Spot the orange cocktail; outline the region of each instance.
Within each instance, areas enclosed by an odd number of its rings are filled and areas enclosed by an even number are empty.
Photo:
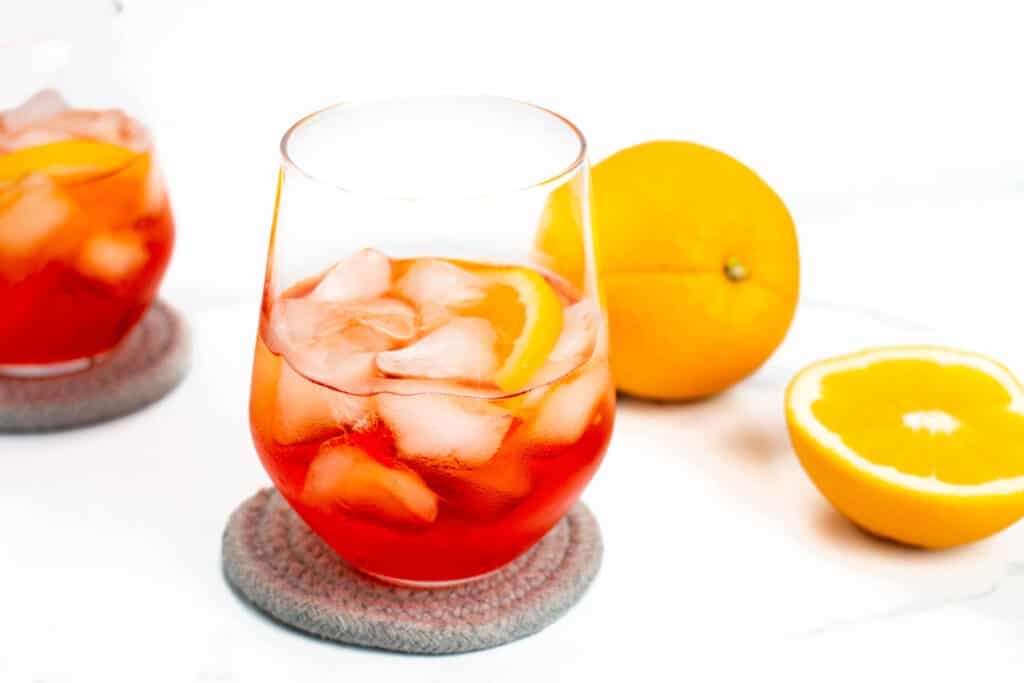
[[[49,374],[82,367],[116,346],[151,305],[170,257],[174,239],[173,220],[163,182],[155,163],[149,135],[142,126],[119,110],[85,110],[69,108],[55,92],[43,91],[17,109],[0,114],[0,300],[4,305],[0,323],[0,374]]]
[[[575,501],[599,465],[612,431],[614,400],[598,304],[558,278],[533,268],[430,258],[396,260],[366,248],[276,297],[266,292],[254,365],[250,411],[252,433],[262,461],[280,492],[311,527],[346,560],[366,572],[401,582],[447,582],[481,575],[511,561],[543,536]]]

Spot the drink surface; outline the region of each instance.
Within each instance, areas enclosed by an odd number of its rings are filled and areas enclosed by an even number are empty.
[[[101,111],[72,109],[54,92],[43,91],[18,108],[0,114],[0,297],[5,309],[0,321],[0,366],[41,366],[97,356],[114,347],[140,318],[154,298],[171,253],[174,236],[173,219],[160,174],[153,161],[150,138],[142,126],[118,110]]]
[[[265,301],[255,359],[250,412],[253,435],[260,457],[278,489],[314,530],[345,559],[369,573],[409,581],[450,581],[475,576],[503,566],[531,546],[562,517],[593,475],[607,446],[613,423],[614,399],[597,302],[581,298],[564,281],[531,269],[435,259],[392,260],[379,252],[364,249],[319,275]]]

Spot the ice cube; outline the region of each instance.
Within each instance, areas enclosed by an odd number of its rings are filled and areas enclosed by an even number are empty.
[[[82,245],[75,261],[75,265],[79,272],[91,278],[111,284],[118,284],[129,280],[137,275],[147,263],[149,256],[143,237],[138,233],[129,231],[101,232],[88,237]]]
[[[463,380],[479,384],[492,383],[498,366],[496,350],[497,335],[493,327],[487,320],[480,318],[459,317],[452,320],[408,346],[397,350],[381,353],[377,357],[377,367],[386,374],[402,377]]]
[[[565,308],[563,312],[563,324],[560,336],[549,355],[549,359],[557,361],[570,360],[580,364],[591,355],[595,346],[599,321],[599,312],[596,302],[589,300],[584,300]]]
[[[357,302],[348,305],[347,309],[357,324],[374,330],[396,341],[407,341],[413,339],[416,335],[418,330],[416,310],[404,302],[394,298],[385,297],[366,301]]]
[[[69,224],[75,209],[72,202],[61,192],[53,181],[43,174],[36,174],[19,185],[20,189],[9,191],[14,198],[0,207],[0,257],[10,262],[35,258],[45,254],[56,254],[64,251]]]
[[[330,328],[325,329],[333,317],[333,312],[337,309],[334,305],[316,302],[306,298],[285,297],[274,301],[271,306],[270,317],[270,324],[274,337],[284,343],[295,343],[313,338],[319,333],[329,332]]]
[[[293,342],[334,335],[349,330],[365,344],[371,344],[377,351],[379,346],[394,347],[394,342],[412,339],[417,332],[416,313],[412,307],[398,299],[386,298],[343,304],[304,297],[279,299],[274,305],[272,312],[272,323],[277,334]],[[366,328],[362,333],[356,333],[355,328]]]
[[[67,110],[68,106],[64,99],[57,91],[50,89],[45,89],[34,94],[19,106],[0,114],[0,131],[16,132],[47,120]]]
[[[355,325],[346,329],[343,334],[345,340],[355,348],[369,352],[376,352],[385,351],[394,348],[395,344],[395,340],[383,333],[371,327],[367,327],[362,325]]]
[[[540,401],[534,416],[523,428],[523,438],[533,442],[562,445],[574,443],[580,439],[592,421],[596,409],[601,401],[611,390],[611,379],[605,364],[594,364],[574,377],[549,389]]]
[[[420,311],[422,324],[425,329],[433,329],[443,324],[454,315],[452,311],[462,307],[470,306],[483,300],[485,296],[485,283],[476,275],[451,263],[435,259],[421,259],[412,264],[408,270],[398,281],[395,288],[399,295],[415,304]]]
[[[370,382],[377,374],[376,360],[378,351],[394,348],[397,337],[411,337],[416,331],[416,313],[409,304],[393,299],[377,299],[373,301],[344,304],[301,298],[286,298],[274,303],[270,316],[271,337],[296,368],[306,376],[342,390],[363,393],[370,391]]]
[[[435,259],[421,259],[412,264],[396,285],[396,291],[405,298],[417,304],[436,303],[447,306],[468,306],[482,301],[485,295],[485,284],[481,278],[474,274],[449,262]]]
[[[463,465],[474,466],[484,463],[497,452],[513,421],[512,414],[483,400],[455,396],[428,394],[409,396],[382,394],[376,397],[377,412],[393,433],[397,448],[404,457],[444,460]]]
[[[585,299],[564,309],[561,334],[543,366],[529,383],[533,385],[544,384],[567,374],[587,361],[593,353],[596,343],[600,318],[598,307],[594,301]]]
[[[43,145],[71,139],[70,135],[57,131],[53,131],[46,129],[29,129],[10,135],[0,134],[0,148],[4,149],[5,153],[25,148]]]
[[[359,430],[367,428],[372,422],[371,400],[367,397],[351,395],[324,387],[299,374],[286,362],[281,362],[277,385],[277,399],[275,416],[272,427],[274,439],[282,444],[293,444],[327,436],[346,428]]]
[[[19,107],[0,114],[0,147],[13,150],[69,139],[90,139],[114,144],[140,152],[146,151],[151,145],[149,133],[141,124],[120,110],[93,110],[71,109],[59,94],[52,90],[44,90],[34,95]]]
[[[415,311],[407,304],[396,299],[381,299],[343,304],[313,300],[305,297],[279,299],[272,308],[270,325],[272,338],[292,364],[304,374],[332,387],[356,393],[365,393],[371,390],[369,383],[376,375],[376,353],[393,348],[399,340],[411,338],[417,329]]]
[[[434,522],[438,512],[438,497],[415,472],[403,467],[388,467],[373,458],[362,449],[349,444],[343,437],[325,442],[309,467],[301,496],[309,504],[320,506],[341,505],[357,512],[374,516],[385,521],[422,525]]]
[[[370,381],[375,375],[375,353],[366,351],[351,341],[345,331],[331,336],[325,336],[286,346],[283,350],[285,356],[293,366],[303,374],[319,382],[341,390],[359,393],[367,393],[370,389]]]
[[[372,249],[363,249],[340,261],[330,269],[309,295],[312,299],[339,302],[350,302],[377,298],[386,293],[391,287],[391,265],[387,255]]]
[[[92,110],[68,109],[33,126],[34,129],[49,131],[55,134],[62,134],[73,139],[89,139],[117,145],[139,152],[143,152],[149,149],[151,145],[149,133],[140,123],[120,110]]]
[[[481,466],[473,468],[461,468],[439,467],[434,463],[419,461],[413,464],[430,487],[444,500],[446,505],[474,519],[489,519],[506,513],[527,496],[531,489],[530,471],[521,449],[510,447],[510,439],[506,441],[497,454]]]

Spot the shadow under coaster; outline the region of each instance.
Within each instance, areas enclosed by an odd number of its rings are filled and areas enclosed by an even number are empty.
[[[468,652],[498,646],[538,632],[566,613],[582,596],[601,566],[602,542],[597,522],[587,507],[579,502],[546,536],[516,561],[474,582],[447,588],[417,589],[395,587],[365,576],[341,560],[298,516],[274,489],[264,489],[240,505],[230,517],[222,541],[224,576],[246,600],[283,623],[328,640],[407,653],[444,654]]]
[[[102,421],[128,414],[155,402],[177,386],[187,373],[190,357],[189,333],[183,318],[167,304],[159,301],[152,305],[144,317],[118,346],[95,364],[81,371],[53,377],[0,378],[0,432],[29,432],[69,428]]]

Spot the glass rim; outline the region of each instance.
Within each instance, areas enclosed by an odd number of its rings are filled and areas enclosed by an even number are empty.
[[[515,98],[482,94],[470,95],[421,95],[395,96],[347,101],[339,101],[301,117],[286,130],[278,144],[282,167],[292,170],[310,181],[343,193],[375,199],[402,201],[426,201],[439,198],[476,199],[512,194],[557,185],[571,176],[584,166],[587,156],[587,141],[580,128],[567,118],[548,108]],[[535,110],[555,119],[571,132],[578,144],[577,153],[569,165],[550,176],[524,185],[500,188],[470,195],[452,195],[437,193],[418,195],[388,195],[345,187],[327,178],[309,172],[293,158],[289,150],[289,144],[294,136],[309,123],[324,115],[341,109],[369,104],[407,100],[423,100],[427,99],[467,99],[515,104]]]

